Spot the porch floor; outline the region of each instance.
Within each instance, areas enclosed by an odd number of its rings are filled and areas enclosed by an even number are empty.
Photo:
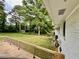
[[[18,47],[14,46],[16,45],[11,45],[7,42],[0,42],[0,58],[16,58],[29,59],[33,59],[33,54],[30,53],[25,51],[22,49],[18,50]],[[36,57],[35,59],[41,59],[37,57]]]

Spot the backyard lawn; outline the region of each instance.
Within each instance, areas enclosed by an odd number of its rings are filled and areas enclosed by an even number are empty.
[[[27,42],[35,44],[40,46],[43,47],[50,49],[52,49],[51,42],[51,37],[46,36],[42,35],[40,36],[36,35],[32,35],[20,33],[0,33],[0,36],[8,36],[17,40],[21,40]],[[0,37],[0,39],[1,39],[1,38]]]

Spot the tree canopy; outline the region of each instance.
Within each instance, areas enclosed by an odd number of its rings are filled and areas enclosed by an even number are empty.
[[[51,20],[45,7],[42,0],[24,0],[22,1],[23,5],[22,6],[18,5],[17,5],[13,8],[11,12],[9,12],[9,15],[11,15],[11,18],[9,18],[10,22],[10,25],[6,25],[5,27],[7,30],[14,29],[12,30],[16,32],[17,31],[22,32],[20,31],[29,32],[33,32],[38,33],[38,35],[46,33],[44,34],[48,33],[47,34],[51,33],[51,32],[53,28],[52,25],[53,27],[52,22],[52,20]],[[1,19],[4,19],[5,18],[4,14],[5,16],[4,12],[3,8],[4,10],[3,5],[1,9],[0,7],[1,12],[0,10],[0,14],[4,16],[0,16]],[[4,25],[6,22],[5,20]],[[15,26],[14,24],[15,22]]]

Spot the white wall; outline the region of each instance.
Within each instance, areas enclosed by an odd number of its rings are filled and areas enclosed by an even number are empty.
[[[66,21],[66,35],[65,39],[66,39],[64,42],[63,33],[62,35],[63,31],[63,22],[60,26],[60,35],[58,36],[60,36],[59,40],[60,38],[62,42],[62,46],[61,44],[63,51],[63,52],[65,55],[66,59],[79,59],[79,9],[77,9],[75,13],[67,20]],[[57,0],[43,0],[46,1],[45,4],[46,7],[52,19],[54,19],[55,25],[56,23],[58,27],[58,25],[61,21],[59,20],[65,20],[67,16],[71,13],[74,8],[79,4],[79,0],[67,0],[66,4],[63,4],[63,2],[64,0],[59,1]],[[59,17],[57,13],[59,13],[56,11],[60,9],[58,8],[63,8],[61,7],[66,8],[66,11],[64,16],[62,18],[61,15],[59,19]]]
[[[63,53],[65,54],[65,59],[79,59],[79,9],[77,9],[75,13],[67,20],[66,21],[66,39],[62,44]],[[62,34],[62,30],[63,28],[61,24],[61,26],[61,32]],[[61,34],[61,38],[62,40],[62,36]]]
[[[63,23],[63,21],[74,9],[79,3],[79,0],[67,0],[66,2],[63,0],[43,0],[46,7],[50,16],[51,16],[52,20],[54,20],[55,25],[59,26],[62,21]],[[66,9],[64,14],[62,15],[58,15],[58,13],[60,9],[64,9],[65,8]]]

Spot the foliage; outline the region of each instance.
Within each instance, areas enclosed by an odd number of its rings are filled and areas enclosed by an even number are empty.
[[[0,31],[3,31],[5,26],[5,15],[6,17],[4,10],[4,6],[3,2],[0,1]]]
[[[52,25],[53,27],[52,22],[52,21],[48,15],[48,13],[44,5],[42,0],[23,0],[23,6],[17,5],[12,9],[12,12],[16,12],[15,13],[13,16],[11,13],[12,17],[10,20],[10,26],[5,25],[5,26],[4,31],[8,32],[7,31],[13,32],[11,31],[16,32],[21,32],[23,29],[25,32],[29,31],[30,32],[34,32],[39,34],[37,35],[43,34],[47,34],[51,33],[52,29]],[[1,10],[0,12],[3,16],[0,17],[2,21],[3,18],[5,18],[4,14],[5,15],[3,12],[4,12],[3,9],[4,8],[1,8],[2,12]],[[4,20],[3,24],[5,24],[6,21]],[[23,21],[21,24],[21,19]],[[16,25],[13,25],[14,22]],[[4,28],[4,25],[2,25],[3,26]]]
[[[27,14],[26,12],[27,15],[26,16],[30,17],[28,19],[30,22],[30,26],[32,27],[29,27],[34,29],[37,28],[36,30],[36,32],[37,30],[39,35],[41,34],[39,32],[44,33],[42,32],[46,32],[46,33],[51,31],[47,29],[51,29],[52,31],[52,22],[49,16],[48,17],[48,13],[46,9],[43,4],[42,0],[23,0],[24,7],[26,7]],[[50,25],[49,26],[49,24],[50,24]]]

